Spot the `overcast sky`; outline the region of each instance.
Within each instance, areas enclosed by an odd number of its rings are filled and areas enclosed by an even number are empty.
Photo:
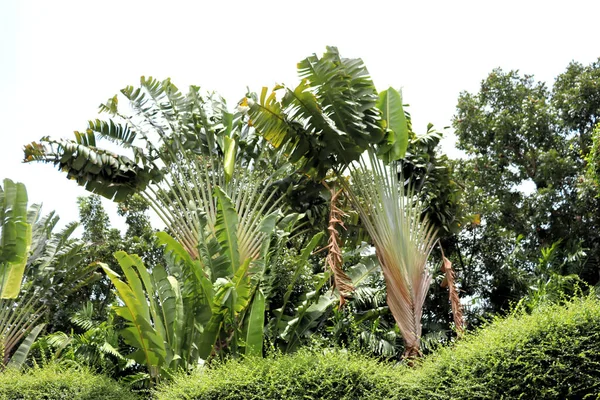
[[[73,130],[85,130],[87,119],[97,118],[97,106],[125,86],[137,84],[141,75],[172,79],[182,90],[191,84],[220,92],[232,106],[244,95],[247,86],[256,91],[279,82],[296,83],[296,63],[312,53],[321,54],[327,45],[337,46],[343,57],[362,57],[380,91],[390,86],[403,89],[404,100],[409,103],[415,130],[422,133],[430,121],[440,128],[450,125],[460,91],[476,91],[481,81],[494,68],[519,69],[549,83],[573,60],[588,64],[600,56],[599,1],[375,1],[232,1],[80,1],[45,0],[31,1],[0,0],[0,179],[8,178],[26,183],[31,202],[43,202],[45,211],[56,210],[64,223],[77,219],[76,197],[87,193],[50,166],[21,163],[23,145],[46,135],[71,138]],[[451,152],[451,144],[445,143],[444,150]]]

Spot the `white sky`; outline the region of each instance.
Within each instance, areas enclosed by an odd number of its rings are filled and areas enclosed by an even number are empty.
[[[600,56],[598,21],[600,2],[596,1],[375,1],[210,1],[84,1],[46,0],[30,1],[0,0],[0,179],[7,177],[27,184],[30,202],[43,202],[45,211],[56,210],[64,223],[77,219],[76,196],[88,194],[48,164],[21,164],[23,145],[46,135],[71,138],[72,131],[85,129],[88,119],[96,118],[98,105],[127,85],[136,85],[141,75],[172,79],[182,90],[192,83],[219,92],[233,105],[244,95],[247,86],[256,91],[279,82],[296,83],[296,63],[312,53],[322,54],[326,45],[338,46],[343,57],[362,57],[380,91],[390,86],[403,89],[404,101],[410,103],[415,131],[423,133],[429,121],[439,128],[450,125],[460,90],[476,91],[480,83],[493,68],[518,69],[550,83],[573,60],[588,64]],[[443,147],[451,153],[451,141]]]

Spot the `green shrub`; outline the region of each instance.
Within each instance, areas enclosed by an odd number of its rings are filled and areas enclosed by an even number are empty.
[[[358,355],[339,351],[318,353],[301,350],[297,354],[272,358],[228,362],[218,367],[202,371],[190,376],[180,375],[171,385],[162,387],[157,396],[159,400],[184,399],[242,399],[249,400],[282,399],[387,399],[392,393],[395,376],[393,368]]]
[[[573,301],[565,306],[546,306],[528,315],[518,313],[492,322],[478,332],[469,335],[453,347],[442,349],[412,368],[382,363],[354,354],[339,352],[312,353],[305,350],[294,355],[231,362],[190,375],[179,375],[171,385],[160,387],[157,393],[158,400],[190,399],[206,400],[237,399],[600,399],[600,346],[600,303],[595,299],[587,298]]]
[[[10,369],[0,373],[0,400],[37,400],[41,399],[52,400],[64,399],[73,400],[122,400],[137,399],[135,395],[110,378],[92,373],[84,368],[66,368],[53,364],[40,368],[32,368],[23,373]]]
[[[496,320],[478,332],[467,337],[452,348],[445,348],[423,361],[422,365],[414,371],[405,371],[400,380],[401,399],[599,399],[600,390],[600,303],[594,298],[576,299],[565,306],[546,306],[536,310],[530,315],[515,314],[508,317]]]

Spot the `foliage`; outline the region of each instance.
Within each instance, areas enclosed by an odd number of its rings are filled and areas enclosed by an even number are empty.
[[[161,372],[175,371],[179,368],[188,369],[214,355],[233,354],[262,355],[265,306],[264,279],[271,237],[279,214],[272,213],[256,221],[258,237],[249,237],[247,231],[239,229],[239,224],[247,223],[252,216],[235,208],[234,202],[217,186],[214,193],[218,198],[216,220],[213,234],[209,229],[207,219],[202,215],[199,231],[202,239],[198,244],[199,259],[194,260],[179,243],[164,232],[157,234],[159,243],[163,244],[168,267],[157,265],[149,272],[139,257],[122,252],[114,253],[126,280],[107,266],[102,266],[115,286],[120,300],[124,304],[115,309],[117,314],[126,320],[127,326],[121,333],[128,344],[138,350],[128,356],[140,364],[146,365],[152,378],[157,380]],[[246,195],[251,196],[249,186]]]
[[[137,396],[106,376],[94,374],[85,368],[66,368],[57,364],[50,364],[43,367],[35,367],[21,373],[13,370],[6,371],[0,374],[0,400],[36,400],[40,399],[57,400],[69,399],[88,400],[108,400],[137,399]]]
[[[71,363],[78,365],[83,365],[97,372],[114,377],[130,367],[133,362],[123,356],[120,349],[121,345],[112,314],[109,314],[108,319],[101,321],[94,320],[95,313],[92,302],[88,302],[78,311],[71,316],[70,320],[80,333],[72,331],[70,335],[60,331],[52,333],[38,339],[32,349],[37,363],[42,364],[48,359],[64,364]]]
[[[179,375],[171,385],[160,387],[157,399],[261,399],[265,398],[334,399],[384,398],[389,399],[431,399],[518,398],[571,399],[595,398],[600,382],[599,354],[596,350],[600,329],[600,304],[596,298],[575,299],[565,306],[545,306],[535,310],[530,316],[519,311],[505,318],[498,318],[476,333],[467,334],[466,338],[427,357],[414,368],[381,363],[351,353],[335,351],[312,352],[304,350],[292,355],[229,362],[211,369],[203,369],[192,375]]]
[[[217,206],[213,188],[219,186],[231,197],[241,200],[245,197],[232,194],[248,183],[248,174],[239,172],[253,170],[247,166],[255,164],[257,139],[245,122],[242,113],[229,113],[223,99],[215,95],[203,96],[198,87],[191,86],[185,95],[168,79],[163,81],[142,77],[138,88],[129,86],[120,91],[129,103],[129,112],[119,109],[119,99],[116,95],[100,106],[100,112],[110,114],[109,121],[90,121],[85,133],[76,132],[74,140],[42,138],[41,142],[28,144],[25,149],[25,162],[37,161],[54,164],[88,190],[116,201],[124,201],[133,194],[139,194],[166,225],[174,237],[181,242],[194,259],[198,257],[197,244],[200,240],[198,230],[200,214],[205,212],[209,229],[215,228]],[[96,146],[96,136],[110,140],[120,146],[122,152],[133,154],[133,160],[124,155],[110,154]],[[243,218],[240,225],[251,230],[255,220]],[[234,175],[233,169],[236,162],[240,168]],[[263,177],[266,187],[272,181]],[[265,200],[272,202],[267,193]],[[248,210],[257,210],[245,205]]]
[[[405,194],[401,183],[403,179],[398,177],[397,163],[392,162],[389,167],[380,162],[370,150],[368,160],[362,160],[358,167],[351,169],[353,186],[344,186],[350,197],[374,243],[377,255],[386,279],[387,303],[402,333],[405,344],[405,356],[412,357],[419,354],[421,331],[421,321],[423,306],[431,280],[431,274],[427,269],[427,262],[436,240],[436,230],[426,217],[422,219],[423,205],[415,196],[411,186]],[[365,173],[372,169],[373,175]]]
[[[574,61],[569,64],[565,72],[557,77],[553,89],[552,102],[559,115],[559,121],[565,131],[577,132],[580,150],[586,155],[591,142],[591,135],[594,128],[600,121],[600,58],[587,66]]]
[[[127,232],[122,236],[118,229],[111,228],[109,217],[102,204],[99,196],[92,195],[78,198],[80,222],[83,228],[82,239],[87,245],[83,253],[85,265],[104,261],[112,268],[117,268],[117,264],[113,257],[113,253],[117,251],[124,251],[139,254],[148,266],[152,267],[162,261],[162,249],[155,243],[154,232],[150,225],[149,219],[145,212],[149,206],[137,195],[131,196],[119,204],[118,213],[126,218]],[[69,332],[73,327],[71,316],[78,312],[91,301],[94,314],[91,319],[98,320],[106,320],[109,316],[111,303],[115,300],[114,289],[110,281],[105,275],[69,296],[62,306],[53,312],[51,324],[51,331]]]
[[[558,77],[552,91],[529,75],[522,75],[515,71],[494,70],[482,83],[478,93],[462,93],[458,99],[457,112],[453,122],[458,138],[457,146],[467,152],[467,158],[455,162],[456,178],[463,182],[466,214],[471,215],[459,240],[446,246],[456,267],[464,294],[478,300],[479,312],[496,312],[508,309],[510,302],[519,300],[526,293],[531,283],[528,279],[537,265],[540,249],[549,247],[560,241],[555,251],[557,273],[561,275],[575,274],[588,284],[595,285],[598,281],[598,268],[600,264],[600,199],[584,184],[585,157],[590,151],[590,134],[599,109],[598,62],[586,67],[573,63]]]
[[[241,361],[231,361],[208,370],[201,370],[189,376],[180,374],[171,385],[159,388],[156,398],[160,400],[175,399],[281,399],[391,399],[396,390],[396,375],[392,367],[381,364],[374,360],[341,351],[330,351],[314,352],[302,350],[292,355],[271,357],[263,359],[252,358]]]
[[[459,190],[449,177],[448,169],[443,158],[436,157],[435,150],[441,136],[429,127],[426,135],[418,137],[412,132],[409,117],[404,111],[401,94],[392,87],[378,94],[361,59],[343,59],[336,48],[328,47],[321,59],[314,55],[300,62],[298,66],[301,83],[294,89],[278,84],[270,93],[264,87],[260,96],[249,96],[240,104],[246,108],[257,131],[275,147],[283,150],[301,173],[322,181],[331,170],[344,186],[347,192],[353,188],[342,175],[346,168],[359,160],[363,152],[368,149],[388,163],[398,160],[404,171],[405,166],[408,175],[403,175],[411,187],[407,190],[416,190],[426,203],[418,212],[431,214],[449,236],[458,230],[460,218],[456,214]],[[398,324],[415,326],[411,331],[410,348],[418,348],[422,304],[426,295],[429,278],[420,283],[421,290],[414,288],[419,304],[410,322],[400,321],[399,302],[395,302],[395,314]],[[369,229],[369,215],[377,212],[372,209],[373,198],[369,198],[361,205],[357,196],[353,194],[353,207],[361,210],[361,222],[366,227],[379,252],[385,251],[374,235],[376,230]],[[413,297],[406,293],[402,295],[397,292],[401,287],[387,279],[388,298]],[[340,268],[334,268],[334,281],[344,281]],[[357,175],[369,173],[364,167]],[[409,307],[416,304],[413,298]],[[414,316],[418,316],[419,321],[414,322]],[[408,336],[409,330],[401,329]],[[398,275],[396,281],[404,279]],[[409,227],[414,230],[418,224]]]
[[[18,295],[16,299],[1,299],[0,304],[0,333],[3,356],[2,364],[6,366],[10,359],[11,364],[18,368],[22,366],[34,340],[69,295],[98,278],[94,272],[95,266],[83,264],[84,252],[84,243],[70,238],[77,225],[72,223],[68,225],[59,233],[51,232],[59,219],[52,213],[40,218],[40,205],[34,205],[27,211],[26,220],[29,227],[30,255],[23,261],[23,281],[14,282]],[[23,198],[25,202],[9,213],[6,219],[10,222],[12,217],[23,207],[27,208],[26,193]]]
[[[16,184],[9,179],[5,179],[3,187],[0,187],[0,299],[15,299],[19,293],[31,244],[31,224],[27,222],[27,194],[25,186],[21,183]]]
[[[592,134],[592,146],[587,158],[586,157],[587,166],[586,177],[588,181],[592,187],[592,191],[596,196],[600,196],[600,124],[598,124],[594,130]]]
[[[517,312],[504,319],[498,318],[477,333],[471,334],[452,348],[446,348],[426,359],[418,369],[404,372],[399,390],[408,399],[426,399],[434,397],[445,399],[498,398],[524,398],[569,399],[595,398],[600,384],[599,377],[600,367],[598,353],[595,349],[599,340],[600,314],[600,303],[593,297],[574,300],[563,307],[555,305],[541,307],[529,315]]]

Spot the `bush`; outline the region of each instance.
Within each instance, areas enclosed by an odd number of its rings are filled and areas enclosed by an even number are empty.
[[[192,375],[179,375],[172,384],[159,388],[157,395],[158,400],[191,399],[204,400],[215,399],[461,399],[600,399],[600,360],[600,303],[595,299],[587,298],[574,301],[563,307],[547,306],[535,311],[530,315],[519,313],[494,321],[474,334],[469,335],[451,348],[445,348],[430,356],[413,368],[382,363],[354,354],[339,352],[312,353],[305,350],[293,355],[242,361],[231,361],[217,367],[200,371]]]
[[[190,376],[181,375],[170,385],[160,388],[157,398],[161,400],[182,399],[242,399],[249,400],[284,399],[389,399],[394,388],[393,383],[396,377],[392,367],[358,355],[339,351],[330,351],[319,353],[302,350],[296,354],[262,359],[251,359],[243,361],[230,361],[216,368],[206,369]]]
[[[91,373],[86,368],[69,369],[53,364],[40,368],[33,368],[23,373],[10,369],[0,373],[0,400],[36,400],[41,399],[52,400],[56,399],[81,400],[112,400],[137,399],[135,395],[108,377]]]
[[[497,319],[476,333],[469,336],[452,348],[445,348],[429,357],[412,373],[405,371],[400,381],[401,399],[518,399],[600,399],[600,353],[600,304],[596,298],[575,299],[565,306],[546,306],[533,311],[531,315],[516,313],[505,318]]]

